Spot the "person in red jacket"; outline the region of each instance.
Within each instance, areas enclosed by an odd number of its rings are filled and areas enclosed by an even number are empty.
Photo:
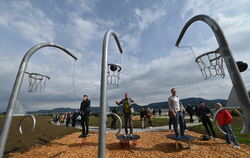
[[[230,113],[226,110],[223,110],[219,112],[217,116],[217,122],[218,124],[226,134],[226,142],[227,144],[231,144],[231,140],[233,141],[234,145],[233,147],[239,149],[240,147],[237,139],[232,130],[231,124],[232,120],[232,117]],[[219,103],[218,102],[215,106],[216,110],[219,110],[223,106]]]

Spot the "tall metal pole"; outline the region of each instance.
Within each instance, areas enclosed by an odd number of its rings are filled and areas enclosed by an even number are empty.
[[[33,47],[27,52],[23,58],[18,71],[14,85],[12,91],[9,101],[6,114],[5,116],[4,125],[3,125],[1,134],[0,139],[0,158],[2,158],[4,154],[4,151],[7,140],[10,127],[11,124],[14,111],[21,87],[23,79],[27,66],[29,60],[32,55],[38,50],[44,47],[54,47],[60,49],[72,57],[76,60],[77,60],[77,56],[76,58],[71,52],[59,45],[58,45],[51,43],[40,43],[42,44],[38,44]]]
[[[106,142],[106,123],[107,117],[106,113],[107,101],[107,73],[108,55],[108,51],[109,39],[110,35],[114,35],[113,36],[121,54],[123,52],[118,38],[114,31],[113,30],[109,30],[104,34],[102,53],[102,61],[101,76],[101,80],[100,99],[100,110],[99,114],[100,118],[99,123],[99,128],[98,147],[98,158],[105,158]]]
[[[185,25],[182,30],[177,40],[175,45],[178,47],[180,42],[186,31],[192,23],[196,22],[197,21],[202,21],[209,25],[209,26],[212,30],[216,38],[219,45],[219,52],[223,57],[226,65],[234,88],[238,99],[240,102],[240,106],[245,117],[244,121],[246,126],[245,131],[250,131],[250,102],[247,90],[242,79],[236,63],[228,46],[227,42],[221,29],[214,19],[206,15],[197,15],[189,20]]]

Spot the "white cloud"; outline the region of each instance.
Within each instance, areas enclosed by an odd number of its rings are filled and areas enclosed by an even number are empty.
[[[2,25],[11,29],[15,32],[19,33],[26,39],[31,40],[35,43],[38,43],[48,41],[52,41],[55,39],[54,26],[53,22],[39,9],[33,6],[32,5],[29,1],[25,0],[26,1],[12,1],[10,4],[9,9],[8,11],[3,13],[3,15],[0,20]]]

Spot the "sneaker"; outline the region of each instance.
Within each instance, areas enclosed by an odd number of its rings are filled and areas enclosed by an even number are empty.
[[[82,134],[78,137],[80,138],[84,138],[85,136],[85,134]]]
[[[150,129],[152,129],[151,125],[149,128]]]
[[[129,136],[132,140],[133,137],[133,134],[129,134]]]
[[[86,134],[85,137],[88,137],[89,135],[90,134]]]
[[[127,136],[127,134],[125,134],[124,133],[123,138],[126,138]]]
[[[233,145],[233,148],[240,149],[240,146],[238,145]]]
[[[187,139],[188,137],[188,136],[184,134],[182,135],[181,136],[182,139]]]
[[[181,140],[181,137],[180,136],[176,136],[176,140]]]

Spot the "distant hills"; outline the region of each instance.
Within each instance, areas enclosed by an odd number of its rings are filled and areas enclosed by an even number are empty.
[[[215,104],[219,102],[224,106],[226,105],[227,101],[228,100],[223,99],[205,100],[207,99],[199,98],[185,98],[187,99],[182,99],[181,101],[184,106],[184,107],[188,105],[189,104],[193,106],[197,106],[201,100],[202,101],[205,102],[206,106],[210,108],[214,108]],[[134,105],[133,107],[135,111],[137,111],[141,108],[143,107],[146,108],[159,108],[164,109],[168,108],[168,102],[166,101],[162,101],[164,102],[159,102],[151,103],[147,105]],[[65,108],[58,108],[47,110],[42,110],[32,111],[28,113],[39,114],[45,114],[58,112],[59,113],[67,112],[71,111],[72,112],[80,109],[67,108],[69,107]],[[99,107],[91,107],[91,111],[92,113],[96,113],[99,112]],[[120,107],[118,107],[118,109],[120,112],[122,108]],[[112,108],[111,106],[110,108]]]

